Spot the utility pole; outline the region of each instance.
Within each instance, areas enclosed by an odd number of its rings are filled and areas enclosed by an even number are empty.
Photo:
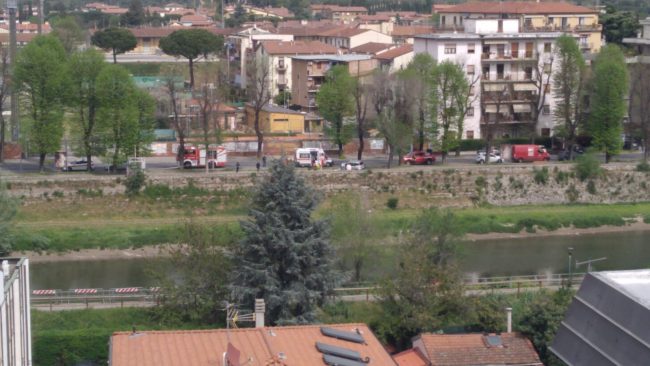
[[[568,247],[568,256],[569,260],[568,264],[569,274],[568,284],[568,288],[571,288],[572,284],[572,261],[573,247]]]
[[[44,0],[38,0],[38,11],[39,15],[38,17],[39,21],[38,22],[38,26],[37,30],[39,35],[42,34],[44,22]]]
[[[10,36],[9,38],[10,42],[9,53],[10,64],[13,69],[15,63],[17,51],[16,30],[16,22],[17,0],[7,0],[7,6],[9,13]],[[10,104],[11,114],[10,118],[12,133],[12,141],[17,142],[20,134],[19,130],[18,107],[18,94],[16,90],[15,83],[12,76],[10,79]]]

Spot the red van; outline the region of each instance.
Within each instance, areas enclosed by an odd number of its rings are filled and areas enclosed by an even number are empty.
[[[541,145],[512,145],[512,162],[527,162],[542,161],[546,161],[550,160],[550,155],[547,151],[545,147]]]

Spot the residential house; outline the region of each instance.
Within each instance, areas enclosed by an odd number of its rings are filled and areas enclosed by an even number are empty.
[[[338,48],[349,49],[371,42],[380,43],[392,43],[392,38],[388,35],[373,30],[347,27],[337,27],[331,29],[318,32],[317,36],[320,41]]]
[[[282,7],[267,7],[261,8],[253,6],[247,5],[242,5],[248,14],[252,14],[258,17],[275,18],[281,20],[294,17],[294,14],[286,8]]]
[[[38,34],[38,24],[29,22],[22,22],[16,21],[16,30],[17,34]],[[52,30],[51,26],[49,22],[45,22],[42,26],[42,34],[49,34]],[[10,24],[6,23],[2,23],[4,24],[0,24],[0,33],[8,33]]]
[[[362,364],[370,366],[397,366],[366,324],[337,324],[335,325],[294,325],[296,326],[170,331],[149,331],[117,332],[112,335],[110,342],[109,366],[156,366],[161,365],[162,360],[177,360],[176,364],[187,366],[221,365],[277,366],[286,365],[353,365]]]
[[[214,21],[205,15],[193,14],[191,15],[184,15],[180,18],[179,22],[182,26],[187,27],[198,27],[203,28],[210,27],[214,27],[215,25]]]
[[[428,22],[431,17],[431,14],[424,14],[418,13],[414,11],[385,11],[381,12],[377,12],[376,15],[379,16],[389,16],[392,22],[393,22],[397,25],[405,26],[403,25],[413,25],[421,23],[425,21]]]
[[[190,29],[190,27],[176,26],[172,26],[168,27],[153,27],[127,28],[136,37],[136,46],[132,52],[134,53],[149,54],[153,54],[160,53],[159,44],[161,39],[180,29]],[[201,27],[217,35],[229,36],[233,29],[218,28],[213,25],[208,27]]]
[[[300,106],[304,109],[311,110],[317,108],[316,101],[316,95],[320,87],[325,81],[326,75],[330,68],[337,65],[346,65],[351,75],[357,77],[362,77],[368,75],[378,67],[378,60],[374,59],[372,55],[348,54],[337,55],[336,53],[331,55],[319,55],[297,56],[292,57],[292,103]]]
[[[549,349],[566,364],[570,366],[613,365],[646,365],[650,359],[650,269],[597,272],[588,272],[568,309]]]
[[[636,38],[624,38],[622,43],[629,45],[634,48],[638,56],[636,60],[630,60],[632,61],[646,63],[650,63],[650,42],[650,17],[639,21],[640,25],[640,29],[638,34]]]
[[[360,29],[368,29],[376,31],[382,33],[386,34],[390,34],[393,30],[394,24],[394,20],[391,16],[387,15],[377,14],[372,15],[362,15],[358,17],[355,21]]]
[[[30,301],[29,260],[25,258],[6,258],[2,260],[0,275],[0,345],[0,365],[31,366],[33,361],[32,356]],[[38,296],[38,292],[34,295]]]
[[[464,22],[469,19],[518,19],[521,32],[569,32],[578,36],[580,47],[585,51],[596,52],[601,48],[602,26],[598,23],[599,11],[588,7],[562,2],[548,2],[503,1],[485,2],[470,2],[438,10],[440,28],[462,30]]]
[[[332,54],[337,52],[336,48],[318,41],[261,41],[258,48],[257,52],[260,57],[267,57],[268,60],[270,88],[272,97],[283,91],[290,91],[292,86],[291,82],[292,64],[291,56],[303,55],[326,54]]]
[[[264,106],[260,112],[260,127],[264,133],[297,133],[322,132],[322,120],[313,115],[279,106],[269,104]],[[252,105],[246,105],[246,122],[247,127],[250,131],[254,131],[255,114]]]
[[[395,355],[395,359],[399,366],[421,365],[426,366],[493,366],[497,365],[520,366],[544,366],[530,340],[517,332],[496,334],[441,334],[423,333],[413,339],[413,352]],[[421,361],[426,358],[426,363]]]
[[[374,58],[379,61],[379,67],[383,70],[385,70],[391,73],[404,69],[410,63],[414,56],[413,45],[409,44],[405,44],[388,50],[375,54]]]
[[[375,55],[389,50],[393,48],[397,47],[397,45],[389,43],[384,43],[370,42],[353,48],[348,51],[353,54],[368,54]]]
[[[352,22],[358,17],[364,15],[368,15],[368,9],[360,6],[344,6],[324,4],[313,4],[310,5],[312,16],[324,18],[339,22],[346,23]]]
[[[450,61],[460,65],[466,70],[468,82],[474,86],[470,93],[472,99],[465,118],[463,135],[465,139],[484,138],[488,135],[495,137],[527,137],[532,135],[551,136],[555,125],[552,112],[556,104],[551,92],[553,87],[552,71],[558,62],[552,63],[555,41],[563,33],[555,32],[534,33],[530,32],[520,33],[518,19],[466,19],[464,23],[465,33],[444,33],[416,36],[414,46],[415,54],[428,53],[439,62]]]
[[[436,29],[434,27],[426,25],[395,25],[392,32],[390,34],[394,44],[413,44],[415,36],[426,34],[431,34],[436,32]]]
[[[92,3],[89,3],[82,7],[82,12],[90,12],[94,11],[99,12],[106,14],[119,15],[126,13],[128,9],[113,5],[108,5],[103,3],[96,2]]]

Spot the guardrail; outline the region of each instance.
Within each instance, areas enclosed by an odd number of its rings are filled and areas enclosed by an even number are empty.
[[[113,307],[124,307],[125,303],[141,302],[145,305],[154,305],[159,304],[163,295],[159,287],[129,287],[127,288],[113,288],[109,289],[89,288],[63,290],[57,289],[43,289],[33,290],[31,296],[31,304],[37,306],[48,306],[51,311],[55,307],[83,304],[87,309],[92,304],[100,304]],[[546,288],[556,288],[567,284],[570,280],[573,285],[578,286],[584,278],[584,272],[574,274],[555,274],[520,276],[478,277],[468,276],[465,280],[465,289],[470,293],[506,292],[519,294],[521,291],[534,290]],[[373,299],[380,287],[369,285],[365,286],[360,284],[356,286],[336,288],[334,291],[337,296],[349,299],[353,301],[369,301]]]

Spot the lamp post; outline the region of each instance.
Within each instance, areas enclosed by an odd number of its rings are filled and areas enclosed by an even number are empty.
[[[569,275],[568,284],[568,288],[571,288],[572,284],[572,261],[573,247],[568,247],[568,256],[569,260],[568,263]]]
[[[7,6],[9,13],[9,58],[12,69],[15,65],[17,51],[16,30],[16,22],[17,0],[7,0],[6,6]],[[10,86],[10,103],[11,115],[10,117],[12,133],[12,140],[17,143],[20,134],[19,130],[18,109],[18,94],[16,91],[15,82],[12,76]]]

